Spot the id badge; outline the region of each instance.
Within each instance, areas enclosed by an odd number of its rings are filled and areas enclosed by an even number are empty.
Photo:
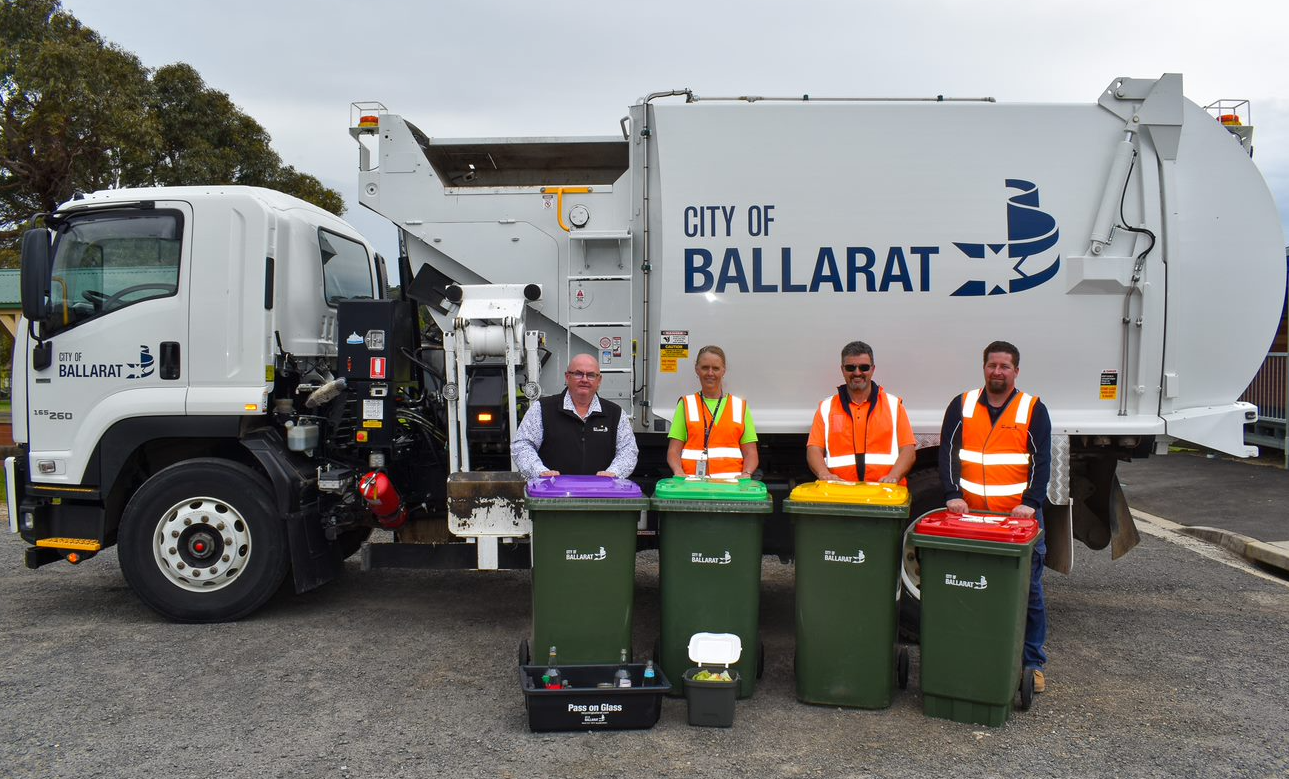
[[[708,461],[706,457],[706,453],[704,452],[702,457],[697,461],[696,468],[696,476],[702,478],[706,478],[708,474]]]

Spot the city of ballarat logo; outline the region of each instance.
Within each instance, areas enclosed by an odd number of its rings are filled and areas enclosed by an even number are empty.
[[[732,556],[727,549],[722,556],[718,557],[706,556],[699,552],[691,552],[691,563],[698,564],[706,564],[727,565],[732,562]]]
[[[857,550],[855,554],[851,555],[840,554],[833,550],[825,550],[823,560],[830,562],[835,562],[855,564],[863,564],[865,561],[865,553],[861,550]]]
[[[81,353],[61,353],[58,369],[59,378],[109,378],[142,379],[153,375],[155,369],[154,358],[147,345],[140,345],[140,358],[138,363],[100,363],[82,360]]]
[[[986,590],[988,585],[986,577],[982,574],[978,581],[968,580],[962,580],[952,573],[947,573],[945,577],[945,585],[950,586],[976,590]]]
[[[576,549],[566,549],[566,560],[571,561],[601,561],[607,558],[607,550],[602,546],[600,546],[598,552],[583,553]]]
[[[1012,275],[1006,279],[1006,289],[998,282],[993,283],[979,278],[966,281],[951,296],[989,296],[1020,292],[1034,288],[1053,278],[1059,270],[1060,262],[1059,252],[1042,270],[1034,270],[1047,260],[1038,258],[1057,243],[1059,232],[1054,217],[1039,209],[1039,189],[1034,183],[1019,179],[1008,179],[1004,182],[1008,188],[1022,190],[1007,200],[1007,238],[1006,242],[986,243],[954,242],[955,246],[969,259],[988,261],[1000,255],[1005,258],[1003,262],[1011,263]],[[988,274],[988,265],[980,269]],[[978,264],[968,263],[974,268]]]

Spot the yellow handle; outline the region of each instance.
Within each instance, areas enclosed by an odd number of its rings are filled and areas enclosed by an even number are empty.
[[[542,187],[541,192],[545,194],[553,193],[557,194],[557,215],[559,226],[566,232],[570,232],[570,228],[564,223],[562,203],[564,194],[583,194],[592,192],[592,188],[588,187]]]

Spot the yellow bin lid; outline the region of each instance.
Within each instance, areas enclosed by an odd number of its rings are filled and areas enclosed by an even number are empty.
[[[907,506],[910,501],[908,489],[903,485],[869,482],[849,482],[817,481],[797,486],[791,493],[788,499],[794,502],[876,506]]]

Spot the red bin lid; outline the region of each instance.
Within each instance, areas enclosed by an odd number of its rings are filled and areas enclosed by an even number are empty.
[[[945,537],[1022,545],[1030,543],[1038,534],[1039,526],[1036,519],[1025,519],[1002,515],[978,514],[958,514],[945,511],[939,511],[925,515],[916,523],[915,532],[920,534]]]

